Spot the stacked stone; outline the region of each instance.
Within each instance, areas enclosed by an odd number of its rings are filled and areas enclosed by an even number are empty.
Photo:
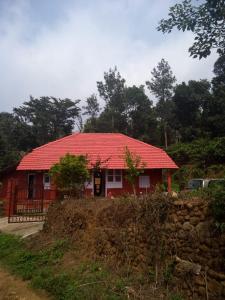
[[[175,274],[177,281],[181,282],[182,288],[186,291],[190,298],[201,299],[225,299],[225,235],[218,232],[215,227],[214,221],[210,213],[210,209],[206,200],[196,199],[198,198],[190,200],[176,200],[171,210],[168,221],[165,225],[165,237],[167,240],[167,254],[174,255],[186,260],[201,265],[201,271],[199,275],[191,274]]]

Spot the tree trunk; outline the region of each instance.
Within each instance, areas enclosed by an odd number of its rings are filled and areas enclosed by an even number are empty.
[[[164,123],[164,134],[165,148],[166,150],[168,147],[168,139],[167,130],[166,123]]]

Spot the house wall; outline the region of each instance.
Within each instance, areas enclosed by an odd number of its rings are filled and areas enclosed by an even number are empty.
[[[28,192],[28,174],[35,174],[36,176],[35,184],[36,190],[36,195],[35,200],[39,200],[43,199],[43,205],[44,209],[48,207],[51,202],[57,198],[57,192],[55,187],[53,186],[48,189],[43,189],[43,176],[44,172],[19,171],[14,171],[9,174],[5,175],[1,180],[3,184],[0,192],[0,196],[4,203],[5,216],[8,214],[10,204],[10,200],[13,196],[12,194],[16,194],[17,201],[15,202],[19,205],[23,205],[26,203],[26,206],[32,205],[32,200],[27,200]],[[30,203],[26,202],[30,201]]]
[[[57,199],[57,191],[55,186],[51,183],[50,189],[43,189],[43,175],[45,172],[18,171],[14,171],[2,178],[1,182],[3,183],[2,187],[0,191],[0,197],[4,202],[5,212],[7,216],[9,205],[10,197],[12,197],[12,192],[16,186],[17,194],[17,202],[22,204],[27,200],[28,182],[28,174],[35,174],[36,176],[35,187],[36,185],[37,190],[35,199],[44,199],[44,207],[46,207],[53,201]],[[162,169],[156,169],[152,170],[146,170],[142,175],[149,176],[150,180],[150,188],[139,188],[139,179],[136,180],[135,186],[137,195],[138,195],[154,191],[156,185],[162,183]],[[126,174],[124,170],[122,172],[122,188],[117,188],[107,187],[107,181],[106,179],[105,196],[108,197],[113,197],[118,196],[122,194],[132,194],[133,192],[132,187],[126,179]],[[93,189],[90,187],[93,186],[93,182],[85,189],[85,197],[93,196]],[[107,171],[106,174],[107,177]]]
[[[161,184],[162,182],[162,170],[160,169],[155,169],[153,170],[144,170],[146,171],[140,175],[143,176],[149,176],[150,180],[150,187],[148,188],[140,188],[139,185],[139,178],[137,178],[135,185],[135,187],[137,195],[152,192],[154,191],[157,184]],[[106,188],[106,195],[109,196],[117,196],[123,194],[133,193],[133,191],[132,187],[126,178],[126,174],[124,170],[122,173],[122,188],[107,188],[107,185]]]

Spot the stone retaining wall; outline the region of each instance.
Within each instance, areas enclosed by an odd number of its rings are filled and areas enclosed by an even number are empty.
[[[181,283],[181,286],[191,298],[200,299],[213,299],[217,300],[221,299],[225,299],[225,234],[221,234],[216,228],[207,203],[206,200],[194,199],[193,200],[175,201],[169,215],[168,221],[165,225],[165,235],[168,243],[167,246],[168,255],[175,255],[185,260],[201,265],[201,270],[199,275],[192,274],[188,273],[178,274],[175,273],[175,281]]]

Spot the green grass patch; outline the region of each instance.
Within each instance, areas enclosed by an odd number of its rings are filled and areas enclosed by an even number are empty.
[[[127,281],[113,274],[104,266],[98,262],[89,262],[83,263],[68,271],[64,271],[59,267],[64,254],[68,249],[68,243],[65,241],[58,241],[48,248],[43,250],[34,252],[27,249],[23,240],[16,236],[0,233],[0,263],[7,268],[13,273],[19,276],[25,280],[29,280],[32,287],[38,289],[45,289],[55,300],[101,299],[116,300],[125,299],[125,288],[127,284]]]

